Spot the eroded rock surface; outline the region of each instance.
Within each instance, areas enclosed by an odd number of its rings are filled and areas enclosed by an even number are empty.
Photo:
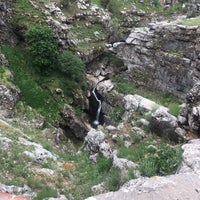
[[[181,111],[178,117],[178,122],[181,123],[179,124],[185,128],[185,129],[198,134],[199,136],[200,134],[200,82],[199,80],[187,94],[186,99],[186,104]]]
[[[76,137],[82,139],[86,136],[88,129],[85,125],[81,120],[81,119],[78,118],[74,110],[71,106],[66,104],[62,110],[61,113],[62,118],[66,121],[65,122],[64,126],[69,129],[74,133]]]
[[[5,117],[12,118],[14,114],[14,108],[16,103],[19,98],[20,90],[18,89],[14,86],[9,85],[7,86],[0,83],[0,114],[1,114]]]
[[[124,61],[124,63],[128,68],[127,74],[132,77],[133,80],[140,84],[147,85],[165,92],[171,93],[181,98],[184,98],[186,93],[191,89],[195,82],[200,79],[199,62],[200,64],[199,55],[199,46],[200,28],[197,26],[193,26],[189,27],[180,25],[174,25],[175,22],[172,23],[164,22],[152,23],[147,26],[149,27],[134,28],[128,37],[125,42],[114,43],[111,49],[120,58]]]
[[[111,192],[96,196],[85,199],[88,200],[123,200],[128,200],[132,199],[137,200],[150,200],[148,199],[158,200],[162,199],[163,200],[175,200],[179,199],[184,200],[192,199],[195,200],[199,200],[200,196],[199,187],[200,189],[200,180],[199,176],[192,174],[176,174],[178,175],[174,175],[163,177],[156,176],[151,178],[147,178],[143,177],[138,179],[132,180],[125,184],[119,191],[115,192]]]

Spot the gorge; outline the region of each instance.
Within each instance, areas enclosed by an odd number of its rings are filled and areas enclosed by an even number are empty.
[[[164,199],[168,200],[183,199],[199,200],[200,176],[199,152],[200,118],[200,76],[199,57],[200,26],[199,19],[199,0],[177,1],[139,1],[68,0],[51,1],[47,0],[8,1],[2,0],[0,4],[0,128],[0,192],[13,193],[36,200],[49,199],[71,200],[132,199]],[[46,30],[46,35],[37,36],[37,41],[42,41],[41,46],[35,45],[37,51],[47,48],[35,59],[42,66],[38,67],[33,61],[34,53],[30,49],[30,45],[27,41],[27,30]],[[45,43],[45,38],[49,36],[47,30],[54,34],[55,43],[49,41]],[[55,56],[53,62],[45,66],[42,55],[47,56],[48,60]],[[52,49],[53,43],[55,48],[53,56],[46,55],[47,50]],[[37,29],[38,25],[43,28],[47,29]]]

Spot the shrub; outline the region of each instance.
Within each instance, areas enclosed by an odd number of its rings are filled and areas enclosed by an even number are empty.
[[[33,58],[33,62],[36,67],[41,71],[47,72],[53,68],[55,64],[57,59],[58,51],[57,46],[58,48],[57,42],[52,31],[48,27],[42,26],[36,26],[34,27],[29,29],[25,34],[25,39],[28,44],[28,48],[30,51]]]
[[[99,156],[97,160],[97,168],[99,173],[101,173],[108,172],[112,166],[112,160],[104,157]]]
[[[37,197],[33,198],[36,200],[43,200],[44,198],[51,197],[57,197],[58,195],[56,190],[51,188],[47,186],[45,187],[38,193]]]
[[[122,185],[121,178],[121,173],[119,169],[113,168],[110,171],[110,175],[106,178],[105,182],[105,186],[108,190],[113,191],[114,191],[118,190],[121,185]]]
[[[106,8],[110,1],[111,0],[100,0],[100,3],[103,8]]]
[[[84,74],[85,66],[82,60],[75,55],[70,51],[63,51],[63,53],[59,55],[58,59],[59,63],[59,67],[60,71],[66,74],[69,79],[82,84],[83,85],[85,85],[84,79],[85,81]]]

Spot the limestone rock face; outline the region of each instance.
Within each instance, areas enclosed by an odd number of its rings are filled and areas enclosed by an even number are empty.
[[[125,110],[130,111],[128,110],[133,110],[138,111],[144,114],[145,113],[151,111],[160,107],[161,107],[161,106],[155,103],[155,102],[143,97],[139,95],[135,95],[137,94],[133,95],[128,95],[124,96],[123,100],[124,104],[124,106]],[[168,109],[163,107],[162,109],[166,110]]]
[[[83,139],[86,135],[87,131],[87,127],[85,125],[81,120],[81,119],[78,118],[75,112],[71,106],[66,104],[62,110],[61,113],[61,115],[65,122],[64,126],[68,127],[74,134],[77,138]]]
[[[197,82],[193,87],[187,94],[186,99],[186,104],[182,109],[178,117],[178,122],[179,120],[180,125],[191,131],[200,135],[200,82]]]
[[[193,139],[195,140],[191,140],[186,144],[185,144],[182,146],[183,154],[182,156],[183,160],[181,165],[178,171],[178,173],[192,173],[196,174],[200,176],[200,147],[199,149],[200,143],[200,139]]]
[[[128,69],[127,75],[132,77],[133,81],[145,85],[173,94],[184,99],[186,93],[190,90],[196,81],[200,79],[199,62],[200,64],[198,42],[200,35],[200,28],[196,26],[189,27],[180,25],[175,25],[165,22],[161,22],[159,23],[151,23],[146,27],[138,28],[134,28],[128,37],[125,42],[114,43],[112,48],[110,48],[117,56],[123,60]]]
[[[151,178],[147,178],[143,177],[138,179],[132,180],[125,184],[119,191],[115,192],[111,192],[96,196],[87,198],[86,200],[123,200],[128,200],[132,199],[137,200],[150,200],[148,199],[158,200],[162,199],[163,200],[178,200],[176,199],[186,200],[190,199],[197,200],[200,198],[199,187],[200,189],[200,180],[199,176],[192,174],[176,174],[178,175],[173,175],[164,177],[160,177],[156,176]]]
[[[1,0],[0,5],[0,36],[1,40],[10,44],[14,45],[18,43],[18,39],[16,35],[13,31],[11,25],[12,6],[12,3],[15,1],[13,0]]]
[[[14,108],[16,103],[19,98],[20,90],[13,86],[8,86],[1,84],[0,85],[0,114],[1,114],[5,117],[7,117],[12,118],[14,114]]]

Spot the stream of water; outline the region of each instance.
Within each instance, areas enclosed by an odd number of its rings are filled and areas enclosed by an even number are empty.
[[[99,99],[98,98],[95,91],[96,89],[95,87],[92,91],[92,95],[93,94],[95,98],[98,103],[98,107],[95,120],[93,121],[93,125],[98,126],[100,122],[99,121],[100,114],[102,105],[101,104],[101,100]]]

